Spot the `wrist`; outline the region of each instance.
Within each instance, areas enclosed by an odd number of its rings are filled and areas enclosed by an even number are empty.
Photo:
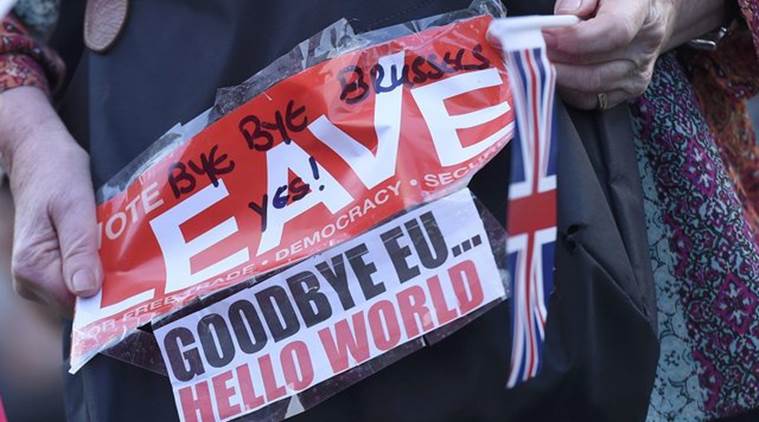
[[[46,139],[56,139],[61,137],[49,135],[66,130],[49,101],[48,97],[40,88],[23,86],[0,93],[0,163],[8,174],[12,174],[14,159],[21,147],[25,144],[42,142]],[[41,133],[46,133],[46,136],[37,136]]]
[[[660,43],[658,53],[660,54],[669,50],[671,45],[677,37],[679,22],[682,19],[681,12],[684,2],[681,0],[666,0],[657,2],[660,9],[660,14],[663,15],[663,36]]]

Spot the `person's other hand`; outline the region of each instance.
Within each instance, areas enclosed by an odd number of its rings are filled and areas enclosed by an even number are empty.
[[[22,297],[47,303],[64,313],[70,313],[75,296],[91,296],[99,290],[102,279],[102,271],[97,251],[97,230],[94,195],[90,176],[88,155],[74,140],[56,114],[45,95],[37,88],[23,87],[10,90],[0,94],[0,157],[8,174],[15,205],[15,216],[12,267],[15,289]]]
[[[650,82],[656,60],[665,47],[672,32],[677,0],[558,0],[555,7],[556,14],[571,14],[588,19],[570,27],[550,29],[544,31],[549,56],[557,68],[557,83],[560,95],[568,103],[582,109],[607,108],[642,95]],[[599,95],[606,97],[606,104],[600,104]]]

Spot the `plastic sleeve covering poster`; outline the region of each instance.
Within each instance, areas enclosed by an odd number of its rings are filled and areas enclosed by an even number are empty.
[[[339,383],[320,387],[322,391],[307,391],[327,380],[404,346],[409,342],[467,316],[503,298],[505,290],[488,233],[469,191],[464,189],[447,197],[420,207],[327,251],[309,258],[259,283],[189,315],[156,328],[155,333],[167,366],[180,419],[184,421],[229,420],[291,397],[282,416],[290,416],[340,390]],[[355,377],[360,379],[384,367],[387,361],[374,361]],[[269,419],[270,414],[265,414],[254,419]]]
[[[94,354],[115,343],[136,328],[208,294],[296,262],[356,236],[404,210],[460,190],[476,172],[511,139],[514,125],[509,86],[501,57],[485,40],[490,16],[479,16],[392,40],[335,57],[278,82],[195,135],[183,145],[158,158],[129,185],[98,205],[100,249],[105,275],[104,287],[97,296],[77,302],[71,350],[71,371],[76,371]]]
[[[147,151],[136,169],[99,197],[98,223],[105,282],[98,296],[78,300],[72,334],[71,371],[79,370],[90,358],[116,344],[141,327],[152,324],[182,420],[230,420],[247,414],[255,419],[281,419],[298,413],[418,348],[441,339],[505,297],[505,231],[480,207],[466,187],[471,177],[513,138],[514,122],[509,82],[500,53],[485,40],[491,16],[470,16],[446,24],[358,46],[312,65],[305,63],[244,98],[216,117],[207,112],[186,126],[198,126],[179,143]]]

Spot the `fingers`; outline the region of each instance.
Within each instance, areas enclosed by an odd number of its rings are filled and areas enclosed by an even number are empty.
[[[15,205],[15,218],[12,266],[15,290],[24,297],[46,303],[65,313],[70,313],[74,302],[74,295],[87,296],[97,293],[101,283],[102,273],[97,252],[97,232],[94,197],[90,180],[87,154],[71,140],[66,132],[49,131],[44,144],[38,139],[30,138],[15,152],[11,182]]]
[[[622,0],[605,0],[600,3],[598,11],[594,17],[571,27],[549,29],[544,31],[544,35],[548,48],[550,58],[556,62],[578,64],[589,64],[609,61],[615,58],[615,54],[626,50],[629,44],[634,40],[645,20],[648,6],[640,4],[645,2]]]
[[[559,15],[564,14],[568,14],[577,16],[581,18],[586,18],[591,16],[596,10],[598,6],[598,0],[557,0],[555,6],[555,14]]]
[[[21,201],[17,206],[15,221],[13,252],[11,266],[14,282],[14,288],[18,294],[27,299],[53,306],[59,311],[68,311],[75,300],[64,284],[61,273],[61,261],[57,238],[51,223],[44,212],[23,205],[25,201]]]
[[[567,103],[576,108],[584,110],[591,110],[600,108],[598,94],[578,91],[568,88],[559,87],[558,92],[562,99]],[[604,92],[607,96],[607,109],[615,106],[627,100],[629,96],[624,90],[614,90],[609,92]]]
[[[49,307],[55,312],[63,316],[68,317],[73,316],[74,296],[64,289],[61,291],[62,295],[56,295],[48,290],[30,288],[30,281],[14,278],[13,287],[17,294],[24,299],[42,304]]]
[[[102,272],[96,247],[97,241],[97,234],[95,222],[94,203],[84,202],[76,206],[75,211],[61,215],[53,216],[59,237],[62,259],[62,271],[65,283],[70,291],[77,296],[88,297],[97,293],[102,283]]]
[[[651,7],[650,0],[631,1],[625,0],[598,0],[597,10],[592,18],[570,27],[544,30],[549,58],[554,62],[558,72],[557,85],[565,101],[581,109],[593,109],[599,106],[599,94],[604,94],[608,101],[607,107],[612,107],[626,100],[640,96],[648,86],[656,56],[656,48],[651,48],[652,41],[660,38],[646,21]],[[557,2],[557,10],[564,10],[566,4]],[[580,7],[588,7],[583,3]]]
[[[71,188],[50,207],[50,217],[55,227],[58,238],[62,262],[62,270],[63,278],[69,290],[77,296],[88,297],[97,293],[101,286],[102,280],[102,271],[97,249],[97,229],[94,197],[89,175],[86,171],[75,174],[71,184]],[[86,170],[86,165],[81,168]]]
[[[591,94],[620,90],[626,92],[629,98],[638,97],[644,92],[648,84],[647,72],[640,71],[634,62],[626,60],[619,60],[597,65],[581,65],[555,64],[557,71],[557,86]]]

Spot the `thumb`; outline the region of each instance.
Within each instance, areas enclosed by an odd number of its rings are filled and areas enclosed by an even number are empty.
[[[599,0],[557,0],[555,4],[555,14],[559,15],[564,14],[568,14],[577,16],[581,18],[587,18],[593,15],[597,8]]]
[[[63,277],[68,288],[75,296],[88,297],[97,293],[102,285],[102,270],[97,248],[97,228],[94,199],[85,195],[86,199],[80,198],[75,205],[64,212],[52,216],[57,231],[62,261]]]

